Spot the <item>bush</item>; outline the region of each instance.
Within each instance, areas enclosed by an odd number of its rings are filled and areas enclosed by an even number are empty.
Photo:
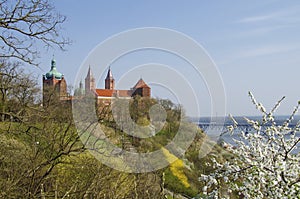
[[[203,188],[203,194],[216,197],[230,197],[231,193],[235,192],[246,198],[299,198],[300,192],[300,169],[299,165],[300,159],[299,153],[294,152],[297,146],[300,142],[300,123],[293,127],[288,127],[299,107],[299,102],[289,118],[281,125],[275,124],[274,111],[278,108],[284,97],[278,102],[270,112],[266,112],[265,108],[259,102],[258,104],[253,96],[249,91],[250,97],[253,103],[262,114],[262,121],[256,121],[245,118],[248,123],[252,127],[252,131],[245,133],[240,131],[240,139],[235,140],[237,147],[229,147],[229,150],[234,156],[233,160],[229,161],[221,162],[211,157],[211,166],[216,170],[208,175],[203,175],[199,178],[207,183]],[[230,133],[237,127],[237,123],[232,117],[234,125],[228,127]]]

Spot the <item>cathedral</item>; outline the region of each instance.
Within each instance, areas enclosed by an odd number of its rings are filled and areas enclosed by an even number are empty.
[[[89,68],[85,80],[84,90],[82,82],[80,82],[79,87],[74,91],[74,96],[70,96],[67,92],[67,84],[63,74],[58,72],[56,66],[56,62],[53,58],[51,62],[51,67],[50,71],[43,76],[43,101],[47,100],[47,91],[54,91],[57,96],[58,96],[59,100],[67,100],[67,101],[88,95],[92,95],[96,97],[98,103],[102,102],[106,103],[110,102],[111,99],[116,98],[120,98],[129,99],[137,95],[144,97],[151,97],[151,88],[144,82],[142,78],[129,90],[119,90],[115,88],[115,80],[113,77],[112,72],[110,68],[108,69],[106,77],[104,81],[106,86],[102,89],[100,88],[96,88],[95,79],[93,76],[90,66]]]
[[[151,89],[141,78],[131,89],[127,90],[121,90],[115,89],[115,81],[113,77],[111,69],[109,67],[105,80],[105,85],[104,89],[95,88],[95,80],[93,76],[90,68],[89,67],[87,75],[85,79],[85,93],[94,93],[98,100],[105,99],[111,99],[115,97],[122,98],[130,98],[135,96],[138,95],[142,97],[151,97]]]

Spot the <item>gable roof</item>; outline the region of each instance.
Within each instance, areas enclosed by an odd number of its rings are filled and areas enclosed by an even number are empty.
[[[132,90],[119,90],[103,89],[96,89],[95,91],[97,96],[102,97],[115,97],[113,96],[120,97],[131,97],[132,95]]]
[[[142,88],[151,88],[143,81],[142,77],[135,85],[133,88],[133,89]]]
[[[113,95],[114,90],[108,89],[97,89],[95,90],[97,95],[97,96],[108,97],[112,97]]]

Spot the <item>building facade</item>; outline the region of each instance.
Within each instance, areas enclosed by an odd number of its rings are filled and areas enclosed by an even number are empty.
[[[96,87],[95,79],[93,75],[90,67],[89,67],[84,83],[85,83],[84,87],[81,81],[79,85],[79,88],[75,89],[74,97],[70,96],[67,92],[67,83],[64,77],[64,75],[57,71],[56,61],[52,58],[50,71],[43,75],[43,103],[49,101],[49,97],[54,93],[58,99],[62,101],[70,100],[80,98],[89,95],[95,96],[97,100],[98,105],[103,104],[109,104],[113,98],[117,98],[130,99],[135,96],[138,95],[142,97],[151,97],[151,88],[146,84],[142,78],[129,90],[120,90],[115,88],[115,80],[113,76],[112,72],[110,68],[108,69],[106,77],[104,81],[105,85],[103,89]]]
[[[45,74],[42,78],[43,84],[43,104],[50,100],[50,97],[54,96],[58,98],[60,100],[68,100],[70,96],[68,95],[67,90],[67,84],[63,74],[57,71],[56,63],[55,59],[52,59],[51,62],[51,66],[50,71]]]
[[[95,80],[93,76],[92,75],[91,69],[89,68],[85,81],[86,86],[85,87],[85,92],[86,94],[90,93],[94,93],[97,98],[99,102],[102,101],[108,101],[114,98],[127,98],[129,99],[137,95],[141,96],[142,97],[151,97],[151,88],[146,84],[142,78],[130,89],[128,90],[120,90],[115,88],[115,80],[112,73],[111,69],[109,67],[105,80],[104,79],[105,83],[104,89],[96,88],[95,87]]]

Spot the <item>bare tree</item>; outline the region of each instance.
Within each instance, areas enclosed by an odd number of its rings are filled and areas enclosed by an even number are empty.
[[[35,103],[39,94],[39,89],[37,83],[33,74],[29,74],[25,73],[21,67],[19,62],[9,62],[6,60],[0,60],[0,104],[1,110],[0,108],[1,121],[10,120],[12,119],[21,121],[23,116],[27,115],[28,109],[36,106]]]
[[[58,13],[50,3],[48,0],[0,0],[0,32],[1,30],[0,39],[0,58],[14,58],[30,64],[36,65],[38,64],[34,61],[39,54],[39,50],[37,50],[36,44],[40,43],[45,45],[47,47],[58,47],[63,50],[65,46],[71,42],[62,36],[60,30],[60,25],[65,21],[66,17]]]

